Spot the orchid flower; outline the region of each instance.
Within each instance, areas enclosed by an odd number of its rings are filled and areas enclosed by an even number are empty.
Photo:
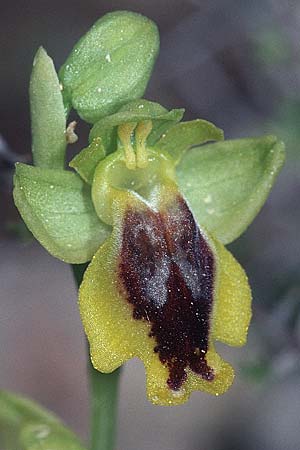
[[[218,395],[226,391],[233,382],[234,370],[215,350],[216,340],[234,346],[245,345],[251,314],[251,292],[245,272],[225,246],[240,236],[261,209],[284,160],[283,144],[273,136],[224,141],[222,130],[204,120],[182,121],[183,109],[168,110],[156,103],[141,99],[157,52],[158,41],[156,29],[152,22],[136,14],[119,12],[104,16],[76,46],[57,77],[52,61],[42,49],[37,53],[31,83],[34,166],[17,163],[14,193],[15,202],[25,222],[34,235],[53,256],[72,264],[90,262],[84,276],[79,295],[80,314],[90,346],[92,364],[101,372],[110,373],[134,356],[140,358],[145,365],[148,399],[155,404],[172,405],[184,403],[195,389]],[[73,170],[65,170],[66,113],[72,106],[83,119],[92,124],[88,146],[75,156],[69,165]],[[101,49],[102,61],[97,60],[95,51]]]

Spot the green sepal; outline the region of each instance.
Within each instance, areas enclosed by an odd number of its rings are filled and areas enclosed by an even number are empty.
[[[32,401],[21,396],[0,390],[0,447],[6,450],[60,450],[64,449],[69,450],[85,450],[79,440],[56,416]]]
[[[90,145],[82,150],[70,161],[69,166],[75,169],[84,181],[91,185],[93,180],[94,172],[96,167],[101,160],[105,158],[106,154],[105,150],[101,141],[100,137],[93,139]]]
[[[91,200],[90,187],[75,173],[66,171],[50,169],[44,169],[19,163],[17,163],[14,181],[14,197],[15,203],[24,221],[37,240],[54,256],[68,263],[82,263],[90,260],[110,232],[109,227],[102,223],[96,214]]]
[[[99,19],[85,35],[76,44],[59,73],[63,88],[63,94],[66,105],[72,105],[82,119],[90,123],[94,123],[102,117],[114,113],[124,104],[131,100],[142,97],[147,85],[159,48],[159,35],[156,25],[149,19],[139,14],[125,11],[117,11],[106,15]]]
[[[224,139],[223,131],[211,123],[205,120],[197,119],[192,121],[178,123],[168,130],[167,130],[156,144],[157,148],[168,152],[175,162],[178,164],[180,160],[188,149],[193,146],[201,144],[210,141],[218,141]]]
[[[31,121],[32,131],[32,144],[33,160],[35,165],[46,168],[63,169],[65,162],[66,138],[65,134],[66,126],[66,119],[60,84],[54,66],[53,61],[41,46],[35,55],[29,88],[30,98]]]
[[[128,103],[120,108],[118,112],[104,118],[96,123],[91,130],[89,138],[91,143],[96,137],[101,137],[106,153],[108,154],[116,150],[117,146],[117,126],[123,123],[134,122],[140,122],[146,120],[152,120],[153,128],[147,139],[148,145],[153,145],[154,143],[166,129],[161,127],[164,123],[168,128],[181,120],[184,113],[184,109],[176,109],[169,111],[158,103],[153,102],[143,99],[139,99]]]
[[[177,176],[179,187],[189,204],[199,223],[223,243],[227,244],[238,238],[253,220],[263,205],[270,191],[278,173],[284,161],[284,144],[271,135],[266,137],[223,141],[192,148],[185,154],[177,168]]]

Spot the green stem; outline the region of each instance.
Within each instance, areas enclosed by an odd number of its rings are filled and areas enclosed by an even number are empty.
[[[92,411],[91,424],[91,450],[114,450],[116,427],[117,397],[118,397],[118,384],[120,369],[117,370],[110,374],[104,374],[95,370],[90,363],[89,365],[91,397],[91,407]]]
[[[91,433],[90,450],[113,450],[115,442],[116,430],[117,401],[118,397],[118,384],[120,372],[120,369],[117,370],[110,374],[104,374],[94,369],[90,361],[88,357],[88,371],[90,392],[91,404]],[[79,265],[72,265],[73,273],[79,288],[87,264],[81,264]]]

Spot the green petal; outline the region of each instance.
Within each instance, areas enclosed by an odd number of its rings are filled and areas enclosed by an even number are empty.
[[[108,235],[111,230],[99,220],[95,212],[90,195],[90,188],[74,173],[65,171],[49,169],[43,169],[18,163],[16,167],[14,193],[15,203],[25,223],[40,243],[54,256],[68,263],[82,263],[90,260],[100,245]]]
[[[70,103],[77,111],[81,118],[90,123],[94,123],[102,117],[118,110],[122,104],[142,96],[148,82],[159,48],[159,35],[156,25],[150,20],[140,14],[124,11],[117,11],[106,15],[97,21],[87,33],[79,41],[73,49],[67,60],[60,70],[60,79],[63,85],[63,93],[66,103]]]
[[[60,450],[64,449],[73,450],[84,450],[84,448],[74,434],[53,414],[31,401],[23,397],[4,391],[0,391],[0,447],[9,450]]]
[[[89,146],[85,148],[78,154],[73,158],[69,164],[70,167],[74,168],[81,177],[85,181],[89,184],[92,184],[95,169],[100,161],[104,158],[106,154],[102,143],[100,138],[95,138]]]
[[[269,193],[279,171],[284,161],[284,144],[272,136],[266,137],[224,141],[190,149],[183,158],[177,168],[178,182],[181,190],[188,202],[199,223],[226,245],[237,238],[253,220],[263,205]]]
[[[164,125],[168,128],[183,118],[184,109],[176,109],[169,111],[157,103],[143,99],[139,99],[128,103],[120,108],[118,112],[104,118],[96,123],[93,127],[90,133],[90,142],[97,137],[101,138],[107,154],[108,154],[117,149],[117,126],[123,123],[134,122],[138,122],[146,120],[152,120],[153,124],[153,128],[147,140],[148,144],[151,145],[158,139],[165,130]]]
[[[32,148],[34,164],[43,168],[63,169],[65,162],[66,136],[65,137],[66,120],[62,96],[58,78],[51,58],[49,57],[44,49],[40,47],[36,55],[34,60],[30,83],[30,101],[32,132]]]
[[[186,122],[182,122],[174,126],[164,133],[160,140],[156,144],[157,148],[167,151],[176,162],[177,164],[190,147],[209,141],[218,140],[224,140],[223,131],[215,126],[211,123],[205,120],[197,119],[197,120]]]
[[[175,126],[175,124],[181,120],[183,116],[185,110],[183,109],[175,109],[170,111],[170,115],[165,117],[162,119],[158,119],[154,121],[153,122],[153,127],[151,132],[147,139],[147,143],[150,147],[155,145],[158,140],[160,139],[163,134]]]

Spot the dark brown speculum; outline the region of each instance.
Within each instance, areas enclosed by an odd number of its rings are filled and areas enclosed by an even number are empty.
[[[154,338],[156,343],[154,350],[158,354],[160,361],[168,367],[169,372],[168,385],[173,390],[179,390],[187,377],[186,369],[188,368],[206,380],[214,380],[214,373],[205,360],[208,346],[213,297],[215,264],[214,255],[207,241],[199,229],[192,214],[184,200],[178,196],[167,210],[157,212],[147,207],[143,211],[128,208],[123,220],[122,237],[119,268],[119,277],[128,302],[133,306],[133,319],[149,321],[151,325],[150,337]]]

